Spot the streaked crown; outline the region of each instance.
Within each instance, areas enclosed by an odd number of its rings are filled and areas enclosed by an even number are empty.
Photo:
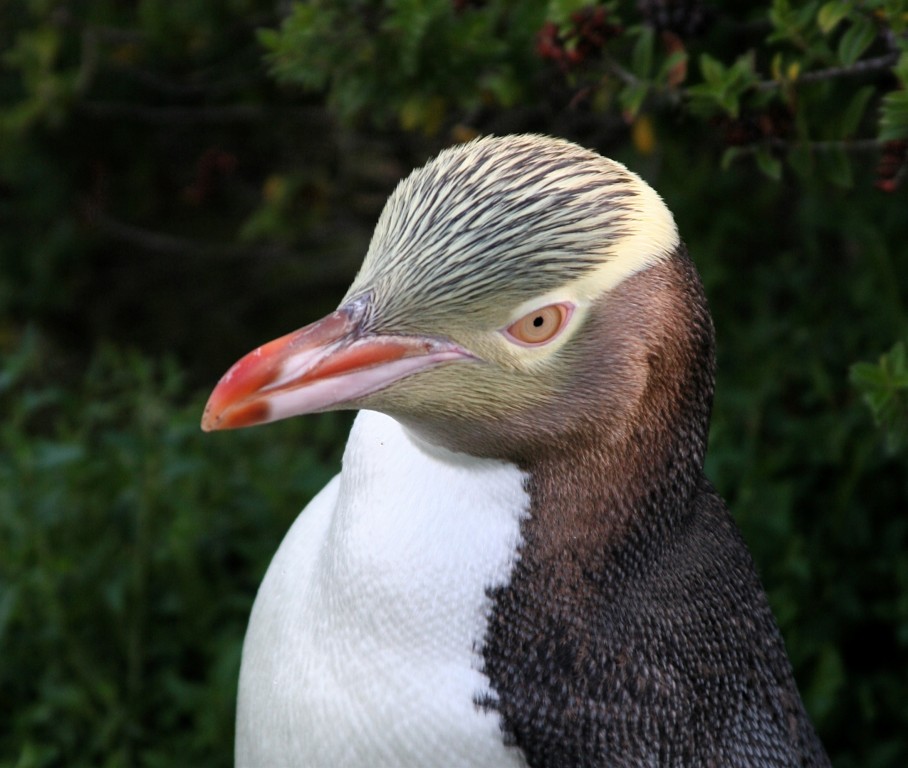
[[[667,256],[680,242],[673,218],[659,196],[648,185],[622,165],[569,142],[542,136],[485,137],[447,150],[402,181],[390,197],[380,217],[366,257],[345,301],[369,290],[380,295],[384,320],[402,323],[413,306],[440,311],[481,312],[491,303],[501,306],[519,302],[572,284],[580,299],[595,297],[635,272]]]

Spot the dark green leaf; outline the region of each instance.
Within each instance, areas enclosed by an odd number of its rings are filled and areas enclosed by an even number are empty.
[[[867,17],[858,17],[845,32],[841,37],[838,48],[838,56],[841,63],[846,67],[851,66],[860,59],[875,39],[877,35],[876,25]]]
[[[899,90],[890,92],[883,97],[881,107],[880,127],[879,138],[882,142],[908,138],[908,90]]]
[[[768,177],[776,181],[780,180],[782,173],[782,168],[780,160],[772,155],[771,151],[766,148],[759,148],[755,154],[755,158],[758,168]]]
[[[656,78],[659,82],[663,82],[667,80],[674,69],[689,58],[686,51],[676,51],[665,60],[660,67]]]
[[[814,170],[814,163],[812,154],[808,143],[799,143],[790,149],[787,156],[788,163],[791,167],[802,179],[806,179],[810,178]]]
[[[739,147],[730,147],[723,152],[721,159],[720,166],[723,171],[727,171],[734,163],[739,158],[744,154],[742,149]]]
[[[862,394],[877,424],[887,430],[891,449],[898,449],[908,437],[908,351],[904,342],[897,342],[889,352],[881,356],[877,364],[857,363],[851,366],[850,373],[851,382]]]
[[[851,187],[853,183],[851,160],[843,148],[837,147],[832,149],[824,151],[819,154],[820,165],[827,179],[839,187],[847,189]]]
[[[650,78],[653,64],[653,54],[655,33],[652,27],[644,26],[634,46],[632,57],[632,70],[635,75],[642,79],[646,79]]]
[[[726,69],[721,62],[708,54],[705,53],[700,56],[699,62],[701,73],[705,82],[710,85],[718,85],[723,81]]]
[[[630,85],[622,90],[619,99],[626,118],[631,121],[637,116],[649,92],[649,85],[645,82],[641,82]]]
[[[817,22],[820,29],[825,35],[831,31],[848,15],[852,8],[852,3],[847,0],[833,0],[824,4],[820,9],[817,18]]]
[[[908,88],[908,51],[903,51],[901,55],[893,68],[894,73],[904,87]]]
[[[871,86],[866,86],[857,90],[841,114],[839,125],[838,136],[842,138],[848,138],[852,137],[859,127],[868,104],[875,94],[875,88]]]

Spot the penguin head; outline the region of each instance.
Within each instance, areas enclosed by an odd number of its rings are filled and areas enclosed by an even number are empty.
[[[611,434],[625,430],[646,389],[653,357],[678,320],[678,292],[658,266],[671,262],[681,248],[677,227],[664,202],[645,182],[618,163],[565,141],[539,136],[488,137],[449,149],[399,183],[381,214],[362,267],[337,310],[325,318],[252,351],[226,373],[210,397],[201,425],[207,430],[241,427],[317,411],[366,408],[387,413],[433,444],[478,455],[511,456],[568,440],[594,423]]]

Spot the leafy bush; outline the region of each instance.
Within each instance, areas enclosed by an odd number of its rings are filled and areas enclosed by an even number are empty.
[[[101,349],[76,387],[70,389],[57,383],[42,340],[32,335],[6,362],[0,384],[0,540],[4,554],[0,564],[0,764],[14,766],[231,766],[233,722],[240,647],[256,586],[294,512],[334,473],[345,420],[337,415],[291,422],[275,429],[205,436],[198,429],[203,400],[189,397],[172,363],[154,364],[136,354]]]
[[[902,441],[908,434],[908,361],[904,342],[897,342],[889,353],[882,355],[876,365],[869,363],[856,363],[851,368],[851,381],[862,392],[877,425],[884,427],[887,433],[889,449],[894,453],[902,448]]]
[[[446,122],[475,123],[482,108],[547,103],[559,109],[584,107],[619,129],[622,122],[636,126],[635,141],[642,150],[649,148],[650,120],[659,115],[682,113],[721,136],[726,148],[722,161],[724,167],[743,155],[755,158],[757,166],[773,179],[780,179],[784,162],[804,178],[820,173],[835,185],[851,186],[850,151],[884,150],[888,158],[878,177],[879,187],[893,191],[908,172],[908,3],[903,1],[860,3],[851,0],[793,3],[789,1],[708,4],[699,0],[649,0],[595,3],[584,0],[532,0],[522,3],[433,1],[377,4],[364,0],[296,2],[278,32],[261,32],[274,73],[284,81],[327,92],[330,103],[347,121],[366,115],[374,122],[396,117],[403,126],[434,132]],[[552,72],[563,74],[563,89],[553,88]]]

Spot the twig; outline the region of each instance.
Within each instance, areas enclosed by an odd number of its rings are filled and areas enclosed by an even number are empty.
[[[246,260],[250,261],[275,260],[299,262],[303,257],[297,250],[277,245],[249,246],[232,243],[206,244],[198,241],[158,232],[122,222],[93,204],[86,203],[81,206],[85,220],[104,236],[127,244],[145,252],[164,256],[213,261]],[[355,249],[338,257],[337,239],[312,237],[300,249],[325,254],[320,260],[318,268],[306,277],[309,285],[333,286],[346,284],[357,263],[352,263],[350,257],[355,257]]]
[[[182,83],[169,80],[153,71],[137,67],[121,66],[119,71],[146,87],[165,97],[175,99],[197,98],[207,96],[236,93],[245,87],[258,84],[261,80],[253,75],[231,77],[220,82],[204,83]]]
[[[801,147],[805,147],[812,151],[827,152],[839,150],[847,152],[875,152],[881,150],[886,143],[875,139],[841,140],[817,141],[800,142],[777,138],[766,138],[742,145],[737,145],[733,148],[741,155],[753,154],[767,147],[778,150],[788,150]]]
[[[885,142],[874,139],[837,140],[801,142],[775,138],[770,140],[770,144],[775,148],[788,149],[806,145],[811,151],[825,152],[839,150],[850,152],[872,152],[880,150]]]
[[[178,256],[199,259],[270,259],[277,258],[290,259],[295,257],[291,251],[277,246],[255,247],[233,244],[207,244],[131,225],[114,218],[97,206],[84,204],[83,211],[86,221],[98,231],[108,237],[128,243],[146,251],[173,256]]]
[[[604,59],[606,66],[610,72],[626,85],[635,85],[641,82],[639,78],[631,72],[623,67],[610,56],[605,56]]]
[[[129,103],[93,101],[84,101],[77,104],[77,110],[89,117],[97,119],[129,120],[154,124],[217,124],[243,122],[261,122],[284,118],[289,118],[302,122],[322,122],[326,124],[326,131],[330,120],[323,109],[319,107],[281,107],[254,105],[240,105],[177,107],[170,106],[158,107]]]
[[[799,84],[816,82],[850,76],[862,75],[887,69],[896,63],[899,57],[896,52],[874,58],[856,62],[849,66],[832,67],[805,73],[794,79],[790,83]],[[777,80],[764,80],[756,84],[757,90],[772,90],[780,87],[784,84]]]

